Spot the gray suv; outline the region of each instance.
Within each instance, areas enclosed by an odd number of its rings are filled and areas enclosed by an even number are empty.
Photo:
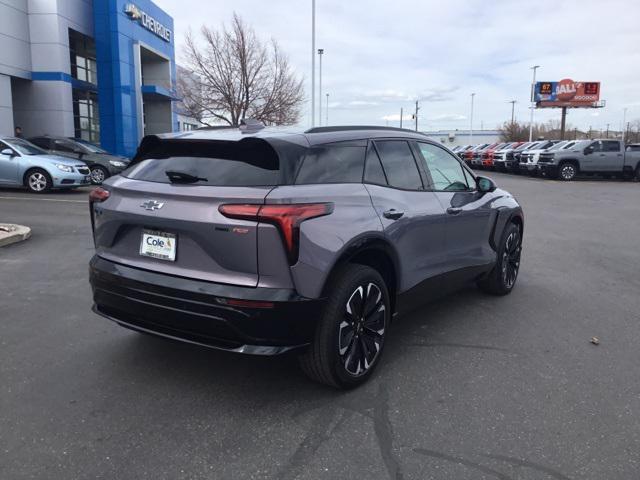
[[[187,133],[144,137],[130,168],[90,193],[90,208],[96,252],[89,266],[95,312],[130,329],[233,352],[261,355],[273,355],[296,350],[302,369],[314,380],[345,389],[365,382],[379,362],[392,320],[422,303],[472,281],[491,294],[506,295],[513,289],[519,271],[523,228],[523,211],[512,195],[500,189],[488,178],[475,176],[451,151],[413,131],[372,127],[322,127],[298,133],[266,129],[202,130]]]

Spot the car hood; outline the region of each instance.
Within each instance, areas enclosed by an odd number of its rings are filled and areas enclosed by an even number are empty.
[[[71,159],[67,157],[50,154],[44,154],[40,155],[29,155],[25,157],[37,161],[42,161],[70,166],[86,166],[85,162],[75,159]]]
[[[128,158],[120,156],[110,154],[94,153],[83,154],[82,160],[87,160],[91,162],[98,162],[119,161],[127,164],[131,161]]]

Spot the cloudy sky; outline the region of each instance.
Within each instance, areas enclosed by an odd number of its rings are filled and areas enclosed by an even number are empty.
[[[569,110],[568,123],[579,128],[621,128],[624,107],[628,108],[627,120],[640,119],[640,0],[534,0],[530,1],[468,0],[317,0],[317,47],[325,49],[323,64],[323,91],[330,94],[329,119],[330,124],[361,124],[398,125],[401,106],[408,116],[419,98],[421,106],[419,125],[421,130],[469,128],[470,93],[475,92],[474,128],[493,128],[511,117],[511,100],[516,100],[516,119],[525,121],[529,116],[529,92],[533,65],[540,65],[538,80],[554,81],[564,78],[602,82],[601,98],[607,100],[605,109]],[[275,38],[289,57],[298,74],[304,78],[309,98],[311,71],[311,0],[154,0],[174,18],[178,58],[181,51],[185,32],[190,28],[196,30],[204,23],[215,28],[230,20],[234,10],[264,39]],[[536,110],[536,121],[559,119],[560,110]],[[302,123],[310,123],[310,106],[308,101]]]

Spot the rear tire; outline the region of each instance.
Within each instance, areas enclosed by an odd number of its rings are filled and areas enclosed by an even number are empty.
[[[39,168],[35,168],[28,171],[25,175],[24,179],[24,183],[27,188],[30,192],[39,194],[46,193],[50,191],[53,183],[51,177],[45,170]]]
[[[325,308],[318,323],[313,341],[306,352],[299,357],[299,364],[307,376],[317,382],[344,389],[355,387],[365,382],[369,378],[380,361],[391,316],[389,295],[387,287],[381,275],[375,270],[367,266],[355,264],[349,264],[334,277]]]
[[[493,269],[488,275],[477,282],[480,289],[487,293],[495,295],[506,295],[510,293],[515,285],[519,271],[522,246],[521,232],[518,226],[513,223],[509,223],[504,229],[497,254],[497,262]]]

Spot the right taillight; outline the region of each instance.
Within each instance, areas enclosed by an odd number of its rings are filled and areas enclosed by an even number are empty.
[[[299,250],[299,232],[300,224],[306,220],[327,215],[333,212],[333,203],[315,203],[313,204],[275,204],[263,205],[241,204],[226,204],[219,207],[220,213],[228,218],[258,221],[272,224],[278,227],[283,239],[289,262],[292,266],[297,262]]]

